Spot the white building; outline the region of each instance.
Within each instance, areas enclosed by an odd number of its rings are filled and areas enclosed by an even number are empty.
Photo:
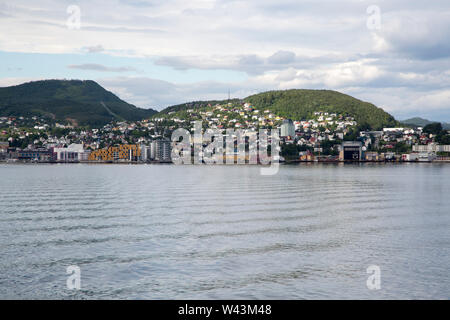
[[[402,156],[402,160],[405,161],[417,161],[419,158],[419,154],[417,153],[412,153],[410,154],[403,154]]]
[[[54,148],[54,152],[56,155],[56,160],[62,162],[71,162],[84,161],[88,160],[89,155],[90,153],[89,151],[85,151],[83,147],[83,144],[72,144],[65,148]]]
[[[413,150],[414,152],[429,153],[446,152],[450,152],[450,145],[441,145],[433,143],[431,143],[427,145],[413,145]]]
[[[168,140],[155,140],[151,142],[150,151],[150,159],[158,161],[171,161],[171,142]]]
[[[404,130],[404,128],[383,128],[383,132],[403,132]]]

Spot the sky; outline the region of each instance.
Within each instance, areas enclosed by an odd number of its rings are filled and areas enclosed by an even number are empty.
[[[229,96],[241,98],[263,91],[299,88],[336,90],[375,104],[400,119],[418,116],[433,120],[450,122],[450,0],[415,1],[411,0],[247,0],[88,0],[18,0],[10,1],[0,0],[0,88],[40,79],[92,79],[124,100],[139,107],[160,110],[171,105],[196,100],[225,99]]]

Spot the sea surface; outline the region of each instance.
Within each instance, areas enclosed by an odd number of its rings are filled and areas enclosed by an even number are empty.
[[[413,164],[317,164],[283,165],[275,176],[262,176],[258,166],[94,165],[81,164],[39,165],[0,164],[0,299],[336,299],[450,299],[450,164]],[[67,288],[68,266],[80,267],[81,290],[71,290]],[[379,267],[380,285],[378,290],[368,288],[366,280],[374,274],[366,272],[369,266]]]

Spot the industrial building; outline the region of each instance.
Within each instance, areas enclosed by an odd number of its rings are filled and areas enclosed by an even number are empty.
[[[362,142],[358,141],[344,141],[341,146],[340,157],[338,158],[342,161],[359,161],[363,159],[362,154]]]

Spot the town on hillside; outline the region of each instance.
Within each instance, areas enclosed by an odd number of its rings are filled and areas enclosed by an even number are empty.
[[[372,162],[395,161],[450,161],[450,133],[442,128],[441,124],[433,123],[423,127],[407,127],[385,128],[375,131],[362,128],[351,115],[327,112],[318,110],[307,119],[286,119],[267,109],[259,109],[244,101],[211,105],[157,114],[151,118],[139,121],[113,121],[99,128],[77,127],[69,122],[63,123],[44,117],[0,117],[0,161],[9,162],[94,162],[171,163],[171,134],[175,129],[184,128],[193,132],[195,121],[201,121],[204,131],[212,129],[220,130],[225,134],[227,129],[241,130],[245,135],[262,129],[278,129],[281,140],[281,156],[286,162],[319,161],[329,162],[348,161],[367,161]]]

